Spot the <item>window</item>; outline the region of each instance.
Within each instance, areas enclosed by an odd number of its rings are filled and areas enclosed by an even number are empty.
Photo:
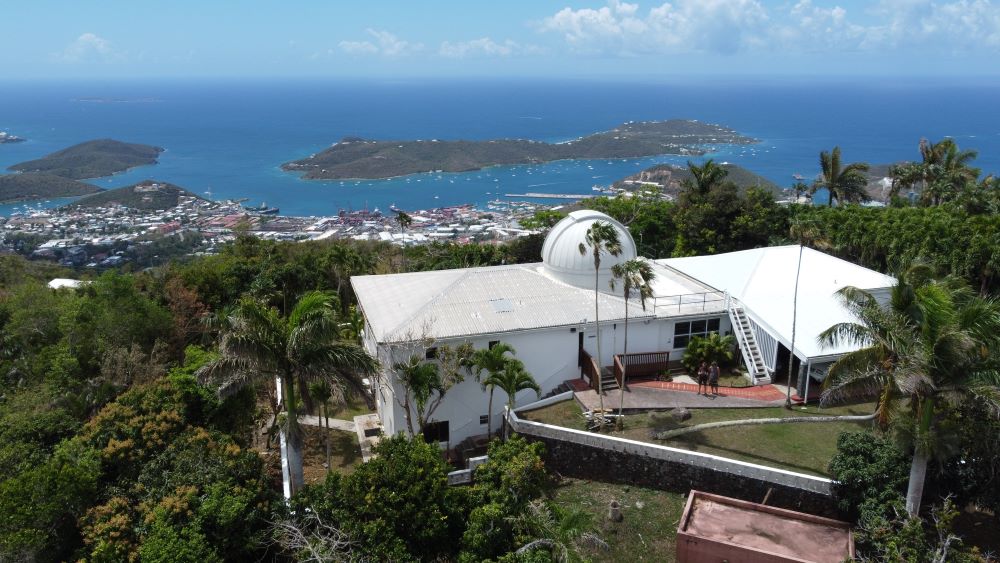
[[[479,417],[479,421],[480,425],[483,425],[488,424],[489,420],[489,415],[482,415]]]
[[[695,336],[704,337],[713,332],[719,332],[720,326],[720,318],[713,318],[713,319],[679,322],[675,324],[673,348],[686,348],[691,338]]]
[[[426,424],[423,431],[424,440],[430,443],[449,442],[449,421],[438,421]]]
[[[425,355],[425,359],[430,360],[435,360],[438,356],[438,347],[431,347],[426,350]]]
[[[489,341],[488,346],[489,349],[492,349],[498,345],[499,345],[500,341],[498,340],[494,341]]]

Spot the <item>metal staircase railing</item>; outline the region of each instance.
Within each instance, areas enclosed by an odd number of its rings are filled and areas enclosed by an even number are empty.
[[[731,322],[733,326],[733,330],[746,366],[754,384],[770,383],[770,375],[764,362],[749,320],[742,306],[737,300],[730,297],[728,311]]]

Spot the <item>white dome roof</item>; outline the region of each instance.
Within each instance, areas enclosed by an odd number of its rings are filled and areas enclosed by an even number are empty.
[[[610,270],[615,265],[637,257],[637,253],[635,244],[627,229],[620,223],[606,214],[591,210],[579,210],[571,213],[554,226],[546,237],[542,250],[542,257],[545,269],[549,275],[571,285],[592,289],[594,285],[594,273],[593,252],[591,248],[587,247],[585,254],[581,254],[579,248],[592,224],[599,221],[611,224],[618,232],[622,249],[618,257],[602,252],[598,285],[600,290],[609,292]]]

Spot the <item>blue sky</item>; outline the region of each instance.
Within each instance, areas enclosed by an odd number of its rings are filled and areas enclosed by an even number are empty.
[[[430,76],[451,77],[518,76],[660,79],[684,76],[782,75],[795,76],[903,75],[910,76],[997,75],[1000,71],[1000,1],[980,0],[775,1],[757,0],[680,0],[626,3],[576,0],[435,1],[223,0],[2,0],[4,48],[0,53],[0,76],[12,79],[101,77],[276,76],[366,77]]]

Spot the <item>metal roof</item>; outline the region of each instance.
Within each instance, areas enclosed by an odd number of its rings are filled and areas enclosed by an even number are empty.
[[[550,276],[542,264],[530,264],[397,274],[360,276],[352,277],[352,287],[377,342],[403,342],[426,338],[443,339],[591,323],[595,312],[594,291],[565,283]],[[637,319],[688,315],[724,311],[724,303],[719,294],[664,267],[657,267],[657,274],[677,280],[662,279],[661,286],[710,293],[708,299],[701,294],[648,299],[645,312],[637,299],[630,299],[629,317]],[[599,293],[598,301],[601,321],[617,321],[625,318],[625,299],[604,287]]]

